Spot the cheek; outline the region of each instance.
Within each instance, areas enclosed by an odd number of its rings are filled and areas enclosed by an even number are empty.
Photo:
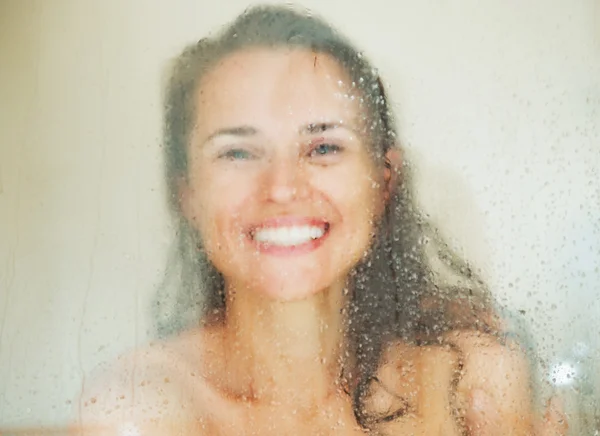
[[[363,168],[356,168],[352,167],[342,174],[333,174],[327,184],[329,186],[328,193],[329,198],[331,198],[343,217],[343,221],[357,229],[363,229],[372,227],[372,223],[380,213],[383,195],[376,180]]]
[[[323,185],[328,187],[326,194],[339,212],[341,219],[337,227],[338,231],[333,234],[330,248],[333,252],[330,257],[334,259],[338,259],[349,265],[358,262],[366,253],[371,243],[376,221],[380,213],[379,203],[382,203],[382,191],[364,167],[353,166],[342,173],[333,174],[327,183],[323,180]]]
[[[244,209],[243,205],[250,194],[248,190],[248,184],[237,180],[233,173],[228,176],[209,173],[205,173],[204,177],[195,181],[196,187],[193,208],[193,219],[195,227],[200,233],[205,248],[209,251],[221,250],[226,245],[231,244],[237,241],[232,235],[235,230],[238,234],[241,228],[240,223]]]

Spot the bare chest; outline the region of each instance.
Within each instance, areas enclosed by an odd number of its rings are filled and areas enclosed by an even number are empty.
[[[351,405],[344,401],[337,401],[308,408],[302,408],[291,405],[262,405],[225,401],[220,404],[214,404],[210,409],[206,409],[201,418],[206,434],[224,436],[252,436],[256,435],[267,436],[295,435],[326,436],[365,436],[365,431],[357,424]]]

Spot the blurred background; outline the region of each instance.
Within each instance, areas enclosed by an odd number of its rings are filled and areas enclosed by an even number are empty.
[[[161,161],[161,90],[167,61],[186,45],[217,30],[252,3],[244,1],[154,0],[0,0],[0,428],[60,427],[66,424],[82,381],[92,368],[150,340],[154,333],[150,305],[162,276],[172,236],[165,205]],[[416,164],[421,204],[457,248],[482,272],[500,304],[529,336],[540,365],[540,376],[566,395],[569,410],[578,412],[573,434],[600,434],[594,416],[600,408],[600,1],[596,0],[354,0],[306,0],[301,5],[326,18],[352,39],[379,68],[396,107],[402,140]]]

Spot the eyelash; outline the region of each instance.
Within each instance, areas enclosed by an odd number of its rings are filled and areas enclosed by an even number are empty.
[[[331,143],[317,143],[308,152],[308,158],[326,158],[340,154],[344,149],[342,146]],[[242,148],[232,148],[222,152],[218,155],[218,159],[223,159],[232,161],[243,160],[253,160],[257,156],[250,151]],[[324,150],[329,152],[324,153],[320,153],[319,150]],[[239,157],[240,152],[245,157]]]
[[[218,156],[219,159],[225,159],[233,161],[236,160],[249,160],[254,158],[255,156],[249,151],[242,148],[233,148],[228,150],[227,150],[220,154]],[[243,153],[247,156],[243,158],[239,158],[234,155],[237,153]]]
[[[320,143],[318,144],[317,144],[310,150],[309,155],[311,157],[323,157],[327,156],[336,155],[342,152],[344,148],[336,144],[324,143]],[[332,150],[331,153],[324,154],[318,153],[318,150],[323,148],[321,147],[327,147]]]

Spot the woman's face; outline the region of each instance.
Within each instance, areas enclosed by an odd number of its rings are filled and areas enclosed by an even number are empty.
[[[383,209],[383,172],[376,168],[368,151],[364,113],[361,109],[359,90],[352,89],[350,79],[335,60],[326,55],[300,50],[252,49],[237,52],[225,58],[203,77],[196,94],[196,119],[189,146],[189,178],[182,191],[182,206],[184,213],[198,231],[210,260],[224,276],[229,289],[257,292],[275,299],[286,301],[305,298],[336,284],[343,285],[347,274],[363,256],[371,241],[375,221]]]

